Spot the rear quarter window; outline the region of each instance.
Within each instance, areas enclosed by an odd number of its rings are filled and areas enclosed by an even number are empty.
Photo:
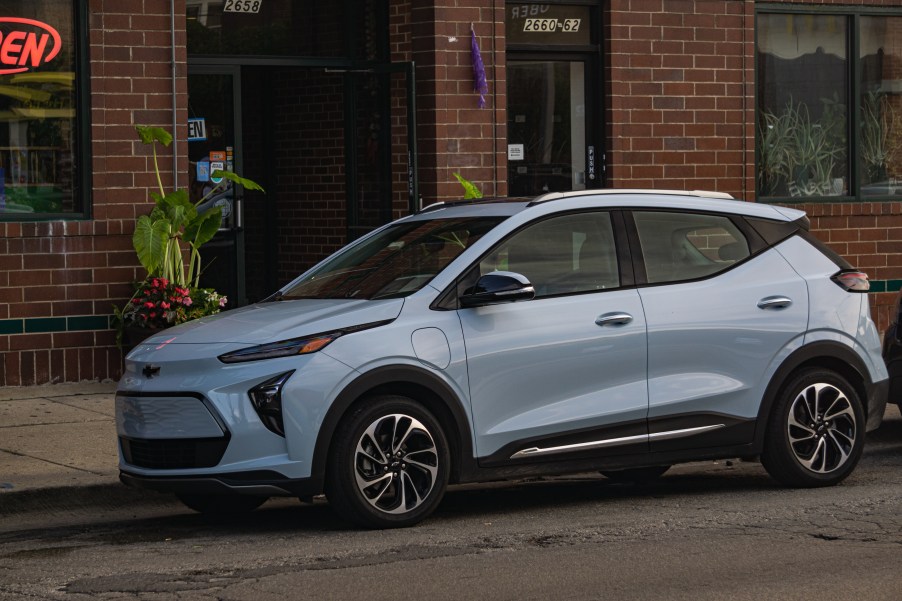
[[[712,276],[727,269],[751,256],[750,246],[746,237],[729,217],[719,215],[649,211],[640,211],[633,214],[640,243],[648,283],[663,283],[697,279]]]

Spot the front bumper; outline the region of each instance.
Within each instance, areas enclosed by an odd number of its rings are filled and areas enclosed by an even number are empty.
[[[176,494],[240,494],[270,496],[292,496],[305,497],[323,493],[322,479],[310,478],[291,479],[272,471],[259,471],[215,474],[200,476],[147,476],[120,470],[120,481],[129,486]]]

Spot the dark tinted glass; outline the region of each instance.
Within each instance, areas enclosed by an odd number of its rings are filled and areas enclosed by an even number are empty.
[[[380,46],[379,24],[383,19],[387,4],[370,0],[336,0],[329,2],[310,0],[224,0],[218,1],[188,0],[186,5],[188,52],[192,54],[271,55],[317,57],[344,57],[365,60],[383,60],[385,52]]]
[[[502,221],[501,217],[486,218],[440,219],[402,223],[391,226],[360,243],[339,252],[310,274],[283,292],[282,299],[321,298],[372,299],[403,297],[418,291],[467,248]]]

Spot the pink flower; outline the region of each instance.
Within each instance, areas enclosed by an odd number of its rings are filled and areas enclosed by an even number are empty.
[[[186,306],[191,306],[193,301],[192,300],[189,296],[186,296],[183,301],[183,304]]]
[[[158,315],[154,312],[151,312],[149,315],[150,318],[154,318]]]
[[[144,307],[149,308],[154,308],[155,304],[152,302],[149,301],[144,303]]]
[[[163,309],[167,309],[170,308],[170,303],[163,301],[161,301],[160,305]]]
[[[219,301],[219,305],[222,309],[223,306],[224,308],[227,303],[227,299],[226,297],[222,297]]]

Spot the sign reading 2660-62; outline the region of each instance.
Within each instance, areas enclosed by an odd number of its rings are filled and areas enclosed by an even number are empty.
[[[507,42],[508,46],[527,45],[586,46],[593,43],[592,30],[594,21],[592,7],[585,3],[581,5],[549,4],[519,4],[509,1],[506,10],[506,20]]]
[[[226,0],[223,10],[224,12],[241,13],[259,13],[262,5],[262,0]]]
[[[568,33],[573,32],[578,32],[580,27],[581,19],[565,19],[543,18],[530,18],[525,20],[523,32],[552,32],[559,31]]]

